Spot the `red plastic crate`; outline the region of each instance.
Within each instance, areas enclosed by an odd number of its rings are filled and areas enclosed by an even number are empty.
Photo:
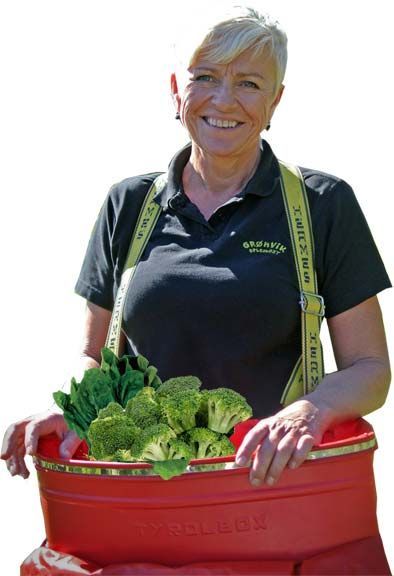
[[[376,497],[373,470],[373,453],[376,443],[372,427],[361,419],[333,429],[326,434],[321,445],[315,447],[308,460],[297,470],[285,470],[279,482],[274,486],[250,487],[247,468],[189,472],[167,481],[155,476],[130,476],[136,469],[150,470],[150,464],[124,464],[91,462],[79,459],[63,460],[53,457],[59,442],[47,438],[41,444],[35,462],[37,470],[48,545],[51,549],[72,554],[103,566],[117,562],[155,562],[172,566],[204,561],[289,560],[297,562],[350,542],[378,536],[376,513]],[[233,462],[233,457],[210,459],[208,463]],[[242,437],[250,424],[246,422],[237,434]],[[194,466],[203,466],[205,461],[193,461]]]

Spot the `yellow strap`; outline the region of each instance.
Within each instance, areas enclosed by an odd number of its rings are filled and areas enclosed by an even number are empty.
[[[282,194],[288,222],[300,291],[302,341],[302,356],[297,362],[284,391],[281,400],[281,404],[288,405],[302,395],[311,392],[324,377],[324,368],[323,353],[319,335],[322,318],[324,314],[324,299],[319,295],[315,268],[314,245],[311,220],[307,195],[301,173],[298,167],[280,162]]]
[[[287,405],[302,395],[313,390],[324,376],[323,355],[319,336],[321,321],[324,314],[324,303],[322,297],[318,295],[314,261],[314,247],[308,202],[301,174],[297,168],[280,162],[282,192],[288,220],[300,289],[300,303],[302,311],[302,355],[294,368],[281,399],[282,404]],[[125,298],[137,265],[159,216],[161,208],[153,199],[157,192],[163,188],[167,181],[167,174],[162,174],[153,183],[144,201],[131,242],[120,284],[117,293],[106,342],[106,346],[118,356]]]
[[[106,345],[115,355],[119,355],[120,336],[121,334],[124,305],[127,293],[137,265],[140,259],[159,216],[161,211],[161,206],[154,201],[154,197],[165,185],[167,181],[167,174],[162,174],[153,182],[146,196],[140,212],[129,249],[121,279],[120,285],[117,292],[112,315],[107,335]]]

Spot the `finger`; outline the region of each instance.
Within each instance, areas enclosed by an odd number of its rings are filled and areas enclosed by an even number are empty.
[[[272,485],[276,483],[288,463],[292,457],[297,445],[297,437],[293,434],[288,433],[279,442],[269,467],[266,473],[265,481],[268,485]]]
[[[308,455],[314,444],[314,437],[308,434],[305,434],[298,440],[297,445],[288,464],[289,468],[294,469],[300,466],[306,459]]]
[[[68,431],[65,436],[59,447],[59,454],[61,458],[71,458],[74,454],[78,447],[82,441],[74,431]]]
[[[20,438],[24,436],[24,432],[27,422],[28,421],[21,421],[8,427],[4,436],[2,444],[1,455],[1,459],[8,459],[14,452]]]
[[[15,456],[10,456],[6,461],[6,465],[8,470],[11,475],[11,476],[15,476],[18,472],[19,467],[18,467]]]
[[[16,454],[13,455],[7,459],[6,464],[9,471],[12,476],[21,475],[23,468],[21,468],[21,461],[20,457]],[[22,459],[23,461],[23,456]]]
[[[14,467],[15,475],[19,475],[24,478],[28,478],[30,474],[28,468],[27,470],[26,464],[24,458],[24,453],[18,453],[14,455]]]
[[[40,423],[33,420],[26,425],[25,431],[24,440],[26,452],[29,455],[34,455],[37,449],[38,442],[40,435]]]
[[[23,457],[19,457],[19,475],[26,479],[30,476],[30,473],[26,465],[25,459]]]
[[[260,486],[264,480],[269,467],[276,451],[277,439],[267,436],[256,452],[253,461],[249,477],[250,481],[253,486]]]
[[[249,464],[251,460],[253,454],[259,445],[264,439],[268,433],[269,429],[267,423],[261,421],[248,432],[245,436],[237,452],[235,462],[239,466],[245,466]]]

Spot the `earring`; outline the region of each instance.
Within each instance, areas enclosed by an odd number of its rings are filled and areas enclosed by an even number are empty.
[[[175,117],[176,120],[180,120],[180,113],[178,112],[176,112]]]
[[[267,132],[270,128],[271,126],[271,125],[269,122],[266,127]]]

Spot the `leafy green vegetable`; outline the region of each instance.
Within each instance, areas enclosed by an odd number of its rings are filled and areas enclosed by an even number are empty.
[[[129,400],[135,396],[145,386],[151,385],[157,387],[161,385],[161,381],[157,374],[157,369],[149,364],[148,360],[142,356],[129,356],[125,355],[119,359],[109,348],[103,348],[101,352],[102,362],[100,368],[91,368],[85,371],[82,381],[78,383],[75,378],[71,379],[69,394],[59,390],[53,394],[54,401],[62,410],[69,428],[75,431],[81,439],[85,439],[89,444],[88,430],[89,426],[97,417],[100,411],[105,408],[111,403],[118,403],[123,409]]]
[[[175,476],[181,475],[186,471],[189,461],[182,458],[180,459],[153,462],[153,472],[159,475],[162,479],[166,480],[170,479]]]

